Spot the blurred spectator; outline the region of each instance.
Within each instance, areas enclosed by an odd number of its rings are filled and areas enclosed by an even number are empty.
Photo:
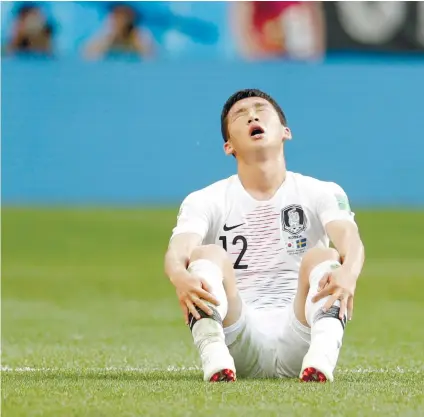
[[[256,59],[283,56],[288,58],[301,59],[317,58],[323,55],[325,48],[325,30],[324,15],[321,2],[285,1],[245,1],[241,2],[232,2],[231,16],[232,24],[240,51],[245,58]]]
[[[18,9],[16,15],[16,19],[13,25],[11,37],[5,48],[6,54],[23,53],[39,53],[49,55],[53,53],[52,47],[53,25],[49,22],[41,9],[35,4],[23,4]]]
[[[152,44],[149,36],[138,27],[142,22],[142,17],[134,8],[127,4],[113,4],[110,8],[108,19],[105,30],[93,40],[89,42],[85,50],[85,56],[90,59],[96,59],[111,55],[130,54],[144,57],[152,55]]]

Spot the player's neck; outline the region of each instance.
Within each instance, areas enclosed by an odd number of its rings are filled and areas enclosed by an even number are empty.
[[[272,198],[285,180],[286,176],[286,167],[284,157],[278,157],[280,158],[265,161],[250,163],[243,161],[238,161],[238,174],[240,181],[245,189],[251,196],[257,200],[268,200]]]

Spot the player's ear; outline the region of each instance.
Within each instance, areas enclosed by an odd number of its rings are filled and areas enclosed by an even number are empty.
[[[224,151],[226,155],[233,155],[234,153],[234,149],[231,144],[230,141],[228,141],[224,143]]]
[[[291,140],[292,139],[292,135],[291,130],[287,127],[283,126],[283,141],[287,140]]]

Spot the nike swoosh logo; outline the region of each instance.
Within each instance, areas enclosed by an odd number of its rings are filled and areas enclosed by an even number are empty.
[[[229,231],[234,229],[243,225],[245,223],[241,223],[243,224],[239,224],[234,226],[227,226],[225,223],[223,229],[225,231]]]

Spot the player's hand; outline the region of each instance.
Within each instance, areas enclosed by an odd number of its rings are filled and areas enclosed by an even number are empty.
[[[171,278],[171,281],[175,287],[176,291],[186,324],[188,324],[188,317],[190,312],[198,321],[201,317],[196,308],[196,306],[202,310],[208,315],[212,315],[213,313],[212,309],[207,305],[205,301],[209,302],[215,305],[219,305],[218,301],[211,293],[211,289],[204,279],[191,274],[187,271]]]
[[[356,285],[357,277],[348,271],[343,266],[327,274],[319,281],[318,292],[312,299],[313,302],[316,302],[323,298],[329,296],[328,300],[323,307],[323,311],[327,311],[337,300],[340,300],[340,306],[339,317],[341,321],[346,314],[349,321],[353,316],[353,301]]]

